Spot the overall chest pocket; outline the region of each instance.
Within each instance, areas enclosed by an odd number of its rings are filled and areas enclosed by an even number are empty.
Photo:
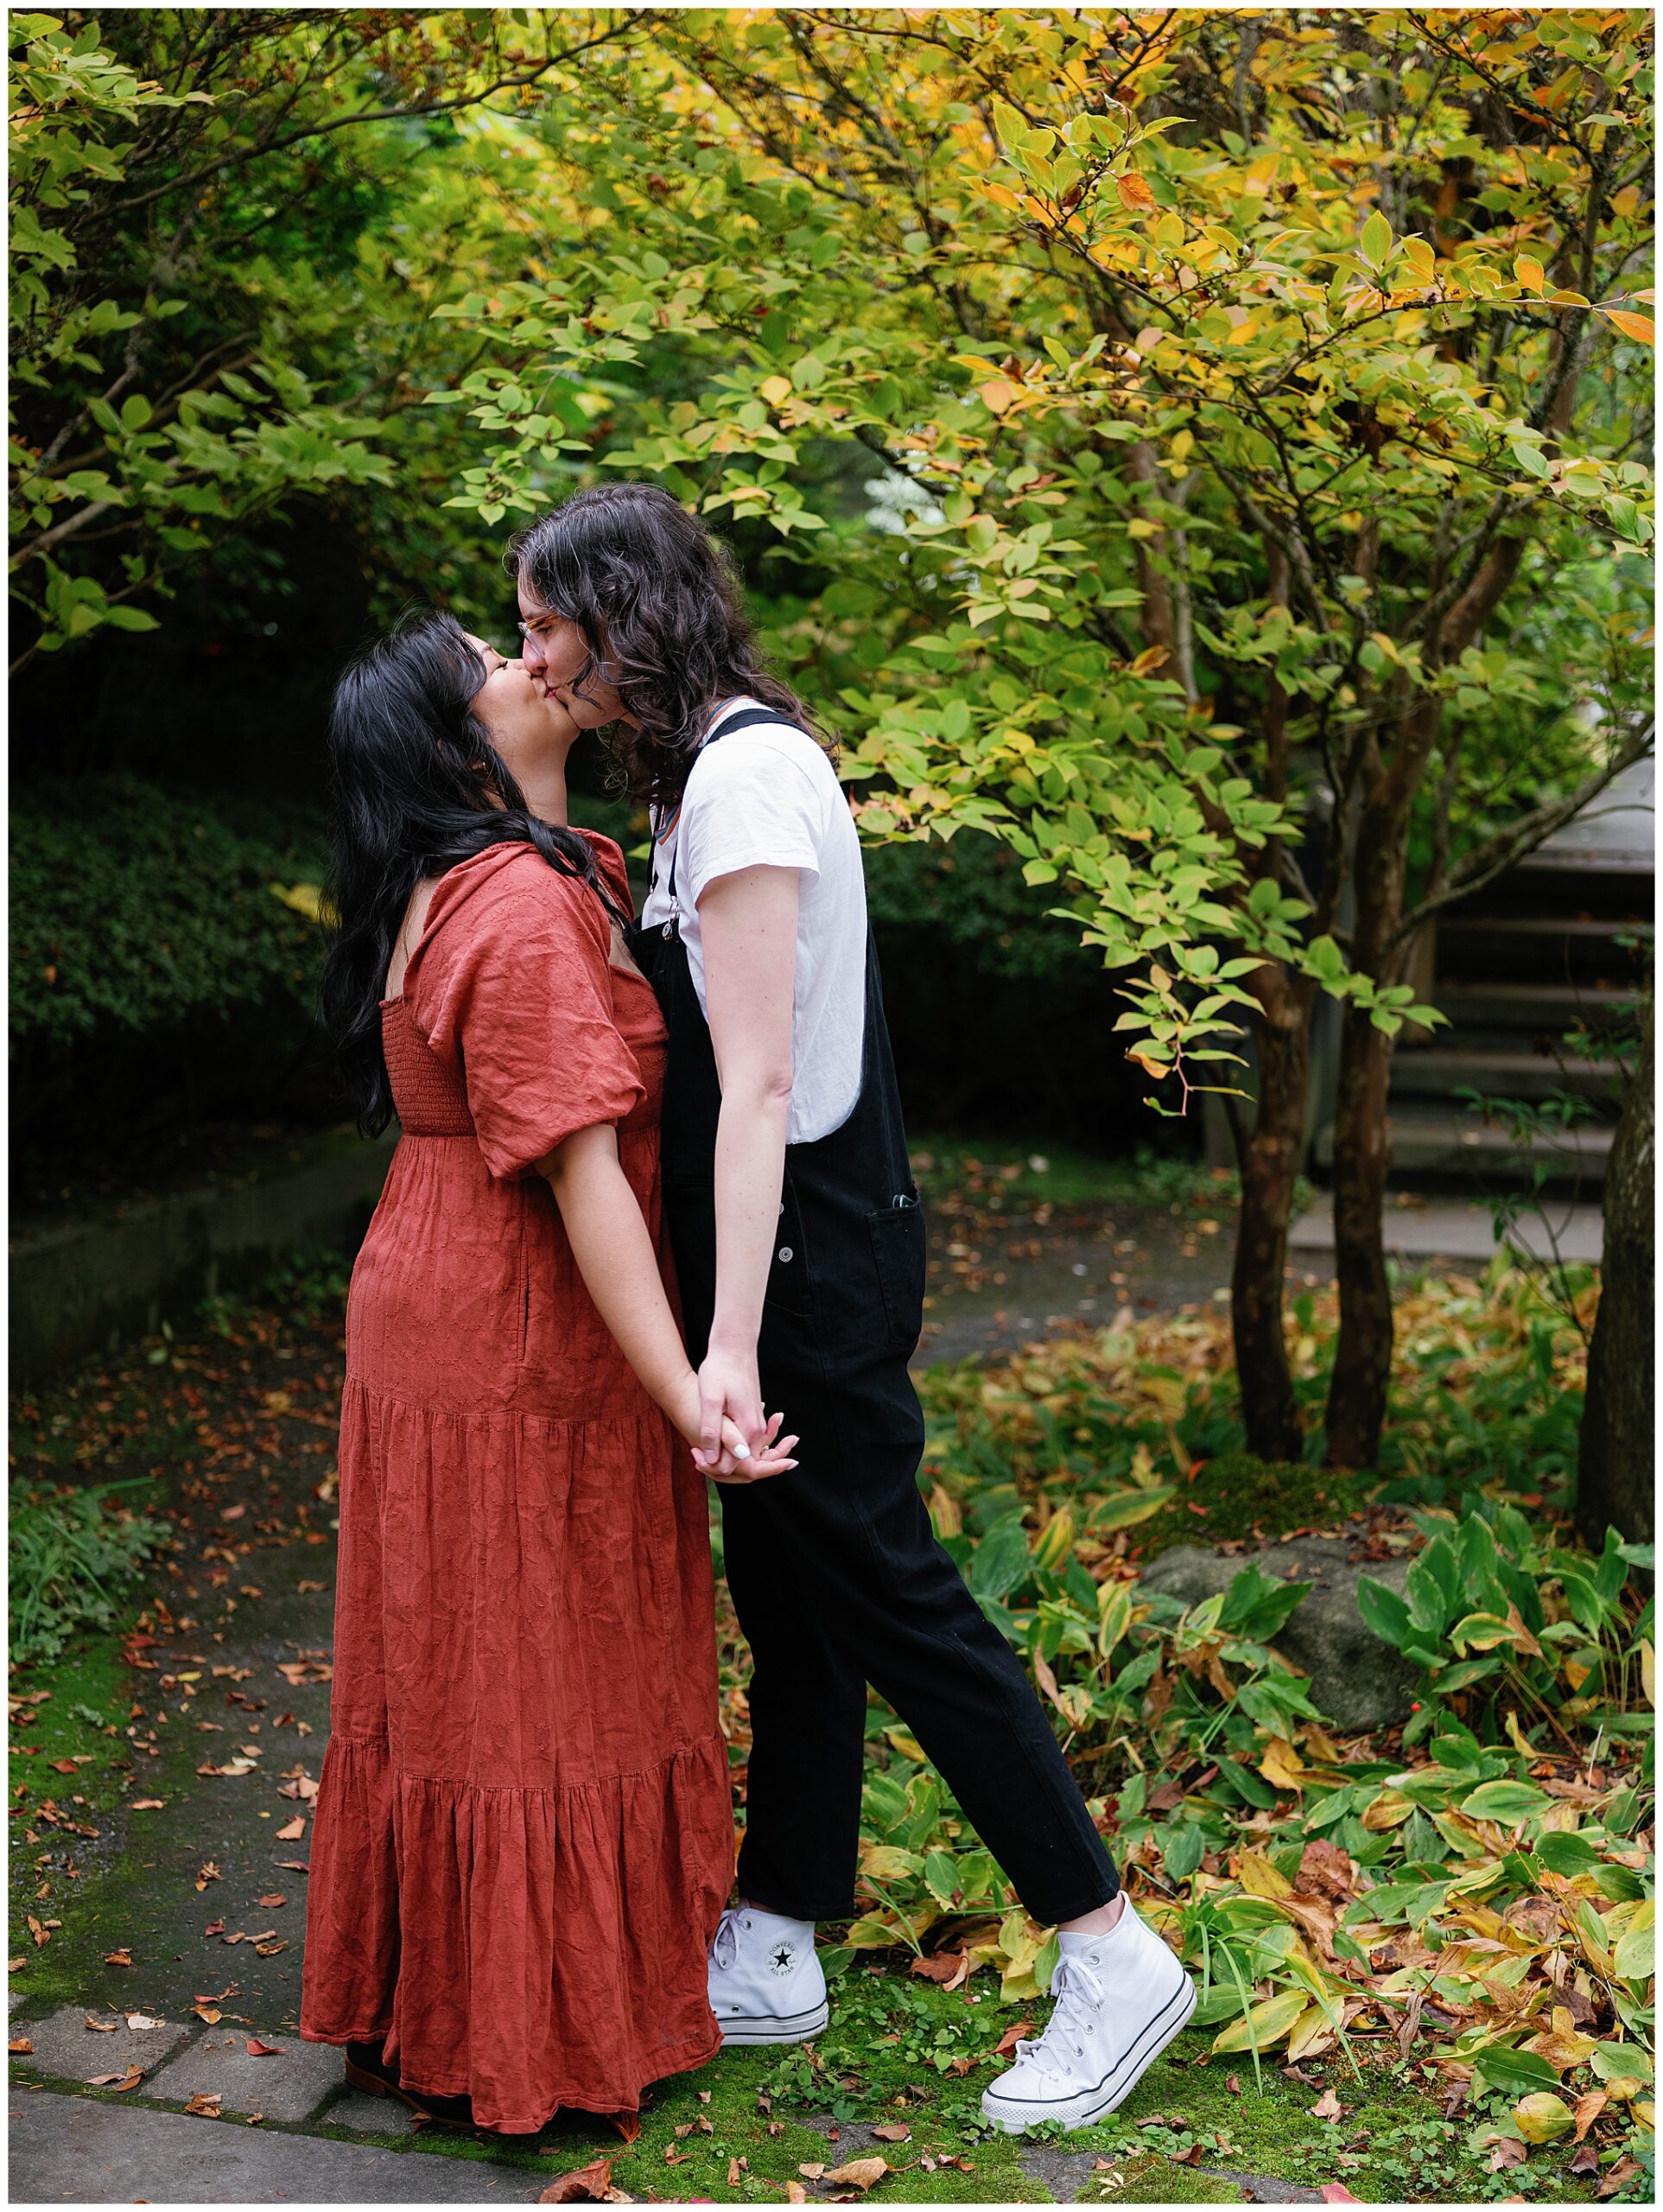
[[[886,1350],[911,1354],[922,1332],[926,1272],[926,1239],[924,1211],[915,1183],[889,1207],[875,1210],[866,1217],[883,1309]]]

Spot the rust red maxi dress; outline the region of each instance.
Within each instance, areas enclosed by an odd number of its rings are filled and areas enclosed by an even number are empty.
[[[732,1880],[733,1827],[718,1698],[706,1491],[685,1447],[635,1377],[582,1285],[549,1187],[531,1165],[574,1129],[607,1121],[668,1274],[660,1202],[658,1123],[665,1033],[651,986],[611,963],[611,921],[592,891],[511,844],[462,862],[440,881],[399,995],[383,1002],[383,1037],[402,1137],[351,1284],[340,1463],[340,1533],[331,1726],[314,1805],[300,2034],[319,2043],[382,2039],[408,2087],[470,2098],[479,2125],[530,2133],[562,2107],[632,2112],[645,2083],[710,2059],[721,2040],[706,1998],[706,1953]],[[594,836],[596,856],[627,900],[620,850]]]

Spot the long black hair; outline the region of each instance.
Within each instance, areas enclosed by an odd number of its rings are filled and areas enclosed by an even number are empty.
[[[712,707],[726,698],[748,693],[810,731],[835,760],[835,742],[798,696],[763,667],[736,570],[727,548],[663,488],[619,481],[584,489],[515,535],[507,550],[505,564],[530,585],[541,606],[578,626],[591,657],[574,689],[600,672],[616,689],[634,725],[619,721],[606,733],[632,797],[656,804],[672,804],[680,797]]]
[[[628,919],[600,875],[593,851],[582,836],[536,817],[472,706],[487,672],[482,658],[454,617],[416,613],[360,654],[340,677],[333,696],[329,733],[336,850],[327,895],[337,924],[325,964],[322,1011],[366,1135],[386,1128],[394,1109],[381,1042],[380,1003],[397,932],[418,884],[497,844],[518,842],[532,846],[556,872],[584,880],[621,921]]]

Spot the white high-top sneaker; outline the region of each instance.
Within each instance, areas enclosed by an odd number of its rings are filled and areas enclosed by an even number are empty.
[[[1148,2065],[1185,2025],[1197,2001],[1194,1983],[1169,1948],[1137,1913],[1127,1898],[1115,1927],[1106,1935],[1063,1934],[1051,1990],[1057,2004],[1043,2036],[1018,2041],[1014,2064],[982,2094],[983,2116],[1003,2132],[1017,2133],[1041,2120],[1059,2120],[1070,2128],[1087,2126],[1119,2107]]]
[[[815,1951],[813,1922],[785,1917],[743,1904],[723,1912],[709,1955],[708,1980],[709,2001],[727,2045],[759,2045],[803,2043],[822,2031],[828,2022],[828,2005],[824,1976]]]

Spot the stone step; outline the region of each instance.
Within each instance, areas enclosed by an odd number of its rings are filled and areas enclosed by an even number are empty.
[[[1615,1130],[1610,1123],[1585,1124],[1542,1141],[1528,1154],[1517,1147],[1502,1125],[1457,1109],[1405,1105],[1387,1115],[1393,1177],[1449,1176],[1470,1180],[1476,1173],[1493,1179],[1528,1180],[1533,1161],[1546,1166],[1554,1183],[1579,1183],[1586,1192],[1596,1192],[1603,1184]],[[1320,1128],[1313,1143],[1314,1165],[1324,1172],[1331,1170],[1334,1154],[1333,1124]]]
[[[1393,1057],[1391,1088],[1392,1099],[1433,1096],[1453,1101],[1457,1088],[1466,1085],[1489,1097],[1538,1099],[1562,1091],[1597,1103],[1614,1121],[1620,1108],[1615,1091],[1624,1074],[1621,1064],[1611,1060],[1553,1059],[1525,1050],[1484,1050],[1441,1044],[1406,1049]]]
[[[1547,1033],[1558,1037],[1580,1020],[1591,1029],[1616,1020],[1641,1003],[1641,991],[1631,987],[1515,982],[1476,978],[1469,980],[1439,980],[1430,995],[1431,1001],[1446,1014],[1452,1029],[1493,1029],[1525,1034]]]
[[[1628,985],[1637,971],[1634,950],[1617,941],[1630,937],[1649,944],[1653,932],[1651,923],[1627,918],[1565,918],[1536,911],[1525,914],[1467,915],[1440,921],[1436,950],[1440,989],[1452,981],[1483,982],[1497,977],[1511,982],[1539,976],[1546,985],[1564,987],[1577,977],[1612,990]]]

